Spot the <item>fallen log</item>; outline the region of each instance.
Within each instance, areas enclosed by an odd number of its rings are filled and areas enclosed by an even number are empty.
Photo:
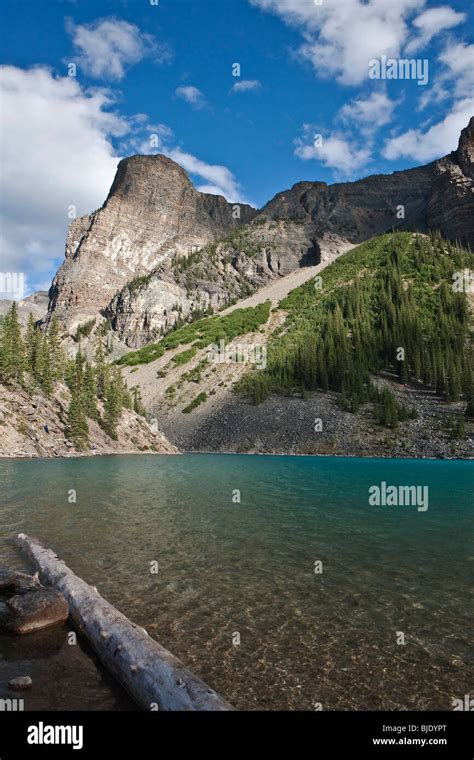
[[[221,697],[190,671],[173,655],[150,637],[145,630],[133,623],[109,603],[92,587],[73,573],[65,563],[50,549],[45,547],[38,539],[19,533],[16,542],[38,569],[42,582],[62,592],[69,603],[70,617],[81,634],[85,636],[103,663],[141,707],[146,710],[183,711],[224,711],[233,709]]]

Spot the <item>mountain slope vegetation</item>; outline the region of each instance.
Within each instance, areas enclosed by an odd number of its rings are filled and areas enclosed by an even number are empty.
[[[373,400],[379,407],[380,420],[389,426],[395,426],[409,411],[397,408],[387,392],[380,394],[371,377],[384,371],[396,375],[401,383],[415,381],[441,394],[447,402],[467,400],[467,413],[472,414],[473,396],[472,343],[465,271],[473,266],[473,254],[434,235],[430,237],[408,233],[394,233],[380,236],[343,255],[325,270],[323,278],[305,284],[291,293],[280,305],[288,314],[283,333],[274,337],[269,347],[268,365],[265,370],[247,375],[238,386],[254,401],[261,401],[273,393],[307,392],[317,390],[338,392],[341,407],[357,412],[361,404]]]
[[[125,354],[116,363],[123,366],[134,366],[153,362],[162,356],[167,350],[171,350],[181,345],[193,344],[194,348],[201,349],[221,340],[230,342],[236,337],[256,330],[268,321],[270,310],[270,301],[253,308],[237,309],[229,314],[212,316],[192,322],[172,331],[158,343],[151,343],[136,351]]]

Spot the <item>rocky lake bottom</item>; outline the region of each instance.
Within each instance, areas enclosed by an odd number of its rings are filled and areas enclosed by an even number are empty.
[[[0,460],[0,565],[24,571],[31,570],[10,540],[20,531],[33,535],[50,545],[73,571],[97,588],[104,597],[176,655],[237,709],[350,710],[449,710],[473,688],[474,658],[468,637],[472,624],[470,593],[474,555],[472,549],[472,462],[191,454],[180,456],[115,456],[73,460]],[[23,695],[26,709],[133,709],[133,704],[96,661],[86,644],[68,645],[68,624],[20,637],[0,636],[0,699],[9,697],[8,679],[30,674],[34,687]],[[389,485],[398,498],[386,499]]]

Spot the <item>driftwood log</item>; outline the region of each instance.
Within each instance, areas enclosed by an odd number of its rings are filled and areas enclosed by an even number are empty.
[[[39,540],[20,533],[17,537],[17,544],[36,566],[42,582],[61,591],[69,603],[70,617],[81,634],[85,636],[103,663],[144,710],[185,711],[224,711],[233,709],[221,697],[190,671],[173,655],[150,637],[145,630],[132,622],[101,597],[97,590],[75,575],[61,559],[50,549],[43,546]]]

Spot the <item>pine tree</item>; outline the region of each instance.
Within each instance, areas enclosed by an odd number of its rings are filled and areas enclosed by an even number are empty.
[[[351,411],[354,415],[355,414],[359,411],[360,404],[359,397],[357,392],[354,392],[352,396],[351,403]]]
[[[119,369],[115,368],[116,370],[116,378],[119,390],[121,407],[129,410],[133,410],[133,399],[129,389]]]
[[[21,334],[21,330],[18,315],[18,308],[16,302],[13,302],[3,321],[1,334],[0,347],[0,374],[4,379],[22,384],[23,380],[23,375],[26,369],[26,364],[25,347]]]
[[[133,410],[139,415],[144,417],[146,413],[142,400],[140,390],[137,386],[133,388]]]
[[[59,321],[56,315],[53,315],[47,334],[48,336],[50,355],[51,373],[53,381],[62,379],[64,374],[65,360],[61,339],[61,329]]]
[[[44,334],[39,340],[38,350],[36,363],[37,371],[37,376],[41,385],[41,387],[46,396],[50,396],[53,389],[53,378],[51,364],[51,360],[50,347],[47,334]]]
[[[64,376],[64,380],[70,391],[72,391],[73,386],[74,382],[74,378],[76,369],[75,359],[67,359],[65,363]]]
[[[112,439],[117,440],[117,427],[121,412],[121,389],[118,381],[116,377],[112,377],[112,379],[108,382],[105,393],[104,408],[103,427],[106,432]]]
[[[81,384],[78,377],[78,383],[74,384],[72,389],[70,402],[67,417],[68,419],[66,432],[68,436],[74,443],[78,449],[84,449],[87,444],[89,431],[84,406],[84,401]]]
[[[37,361],[40,338],[41,338],[40,332],[36,326],[32,313],[30,312],[28,317],[25,341],[26,359],[27,369],[33,376],[37,377]]]
[[[96,344],[95,357],[96,371],[97,394],[100,399],[104,399],[106,395],[107,384],[109,383],[110,371],[109,365],[105,361],[105,356],[104,349],[101,337],[98,336]]]
[[[399,422],[397,405],[394,396],[388,389],[384,389],[381,395],[379,406],[379,423],[390,428],[396,428]]]
[[[69,379],[71,394],[71,398],[68,410],[68,416],[67,433],[78,449],[82,449],[87,445],[89,431],[87,421],[84,382],[84,358],[79,350],[74,360],[69,366]]]
[[[461,393],[461,372],[459,362],[452,357],[451,369],[449,373],[448,380],[448,394],[451,401],[454,402],[458,401]]]
[[[99,420],[99,415],[97,407],[96,396],[97,391],[95,373],[94,368],[88,363],[86,362],[84,374],[84,409],[87,416],[94,420]]]

